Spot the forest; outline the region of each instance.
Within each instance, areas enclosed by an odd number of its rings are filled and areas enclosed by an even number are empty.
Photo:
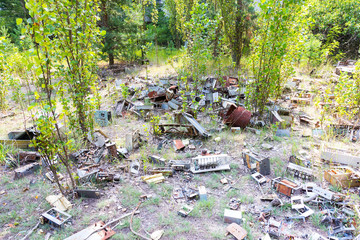
[[[239,239],[360,239],[360,60],[360,0],[125,0],[0,0],[0,239]]]

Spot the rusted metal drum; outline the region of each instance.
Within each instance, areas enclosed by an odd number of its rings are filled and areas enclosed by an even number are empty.
[[[224,117],[224,123],[231,126],[232,127],[238,127],[245,128],[249,123],[252,115],[251,112],[242,107],[237,107],[234,105],[232,105],[227,112]]]

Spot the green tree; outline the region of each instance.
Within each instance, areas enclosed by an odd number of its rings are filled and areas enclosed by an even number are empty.
[[[254,110],[263,113],[266,103],[270,97],[276,97],[280,94],[283,83],[294,71],[293,64],[297,58],[299,52],[298,43],[301,43],[301,37],[299,33],[301,28],[302,23],[298,21],[297,15],[300,15],[301,6],[301,2],[294,0],[269,0],[259,3],[260,11],[258,21],[259,28],[256,32],[251,44],[253,52],[251,56],[252,70],[255,79],[250,83],[247,89],[247,104],[252,106]]]
[[[250,35],[253,24],[252,19],[254,15],[254,10],[250,6],[251,1],[247,0],[238,0],[234,1],[220,0],[215,0],[214,3],[219,9],[221,14],[222,20],[223,31],[226,37],[226,41],[229,45],[231,52],[232,59],[236,67],[240,67],[240,62],[243,54],[245,45],[249,42]]]
[[[56,70],[56,77],[61,80],[62,86],[59,90],[60,95],[65,114],[69,120],[71,129],[79,132],[83,136],[93,129],[93,114],[95,109],[98,105],[98,96],[96,87],[97,75],[97,63],[99,59],[99,52],[98,43],[102,41],[100,35],[104,35],[105,31],[101,32],[97,24],[100,19],[97,15],[100,10],[96,1],[79,0],[77,1],[57,1],[55,0],[44,3],[44,11],[48,11],[50,18],[50,23],[46,26],[55,36],[48,47],[53,49],[57,61],[55,66]]]

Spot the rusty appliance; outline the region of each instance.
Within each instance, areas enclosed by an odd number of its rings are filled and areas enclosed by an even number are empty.
[[[272,187],[278,192],[283,194],[286,196],[290,197],[294,194],[297,194],[301,192],[301,186],[294,182],[289,179],[285,178],[277,177],[279,178],[272,179],[271,184],[272,182]]]
[[[333,168],[324,172],[324,178],[332,185],[347,188],[355,187],[359,187],[360,185],[360,173],[349,167],[345,166],[343,166],[339,167]]]

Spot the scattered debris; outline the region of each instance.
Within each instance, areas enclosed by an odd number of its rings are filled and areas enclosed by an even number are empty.
[[[228,227],[227,225],[226,231],[232,234],[237,240],[241,240],[245,238],[247,235],[247,231],[242,228],[242,227],[235,223],[231,223]]]
[[[41,224],[45,224],[46,223],[54,227],[59,228],[63,227],[65,223],[69,221],[72,217],[72,216],[56,208],[51,208],[51,209],[47,211],[41,215],[40,220]]]
[[[241,224],[242,220],[242,212],[237,210],[224,209],[224,222],[227,223],[234,223]]]
[[[165,179],[162,173],[158,173],[160,174],[156,174],[149,176],[142,176],[141,179],[147,183],[149,184],[152,183],[159,183],[164,181]]]
[[[178,211],[178,215],[183,216],[181,217],[186,217],[192,212],[193,208],[193,207],[187,205],[183,205],[185,206],[182,206],[180,210]]]
[[[46,199],[49,203],[52,206],[61,211],[66,211],[72,208],[72,204],[62,195],[61,194],[59,195],[50,195],[46,197]]]
[[[14,179],[18,179],[30,174],[34,173],[34,172],[40,168],[40,164],[35,162],[36,163],[31,163],[23,166],[16,169],[15,168],[15,172]]]
[[[282,179],[281,177],[277,177],[279,178],[272,179],[271,183],[273,188],[280,193],[284,194],[286,196],[290,197],[294,194],[300,194],[301,190],[301,186],[287,178]]]

